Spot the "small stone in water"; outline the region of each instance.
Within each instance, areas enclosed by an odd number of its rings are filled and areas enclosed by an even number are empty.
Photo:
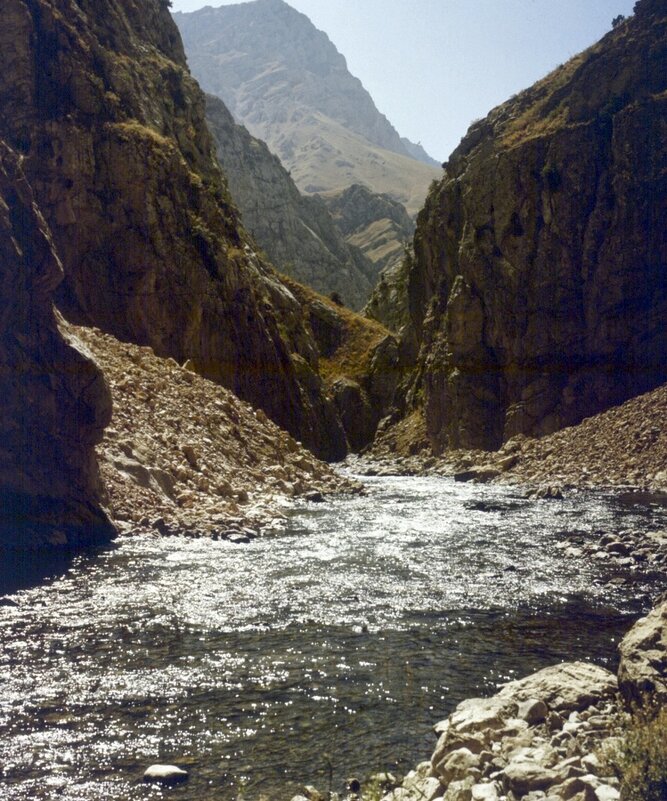
[[[189,777],[189,773],[174,765],[169,765],[155,764],[147,768],[143,776],[143,782],[152,782],[170,785],[181,783],[187,781]]]

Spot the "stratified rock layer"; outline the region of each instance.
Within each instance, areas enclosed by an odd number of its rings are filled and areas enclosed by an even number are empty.
[[[345,453],[344,436],[332,404],[323,396],[317,374],[317,350],[302,325],[298,304],[253,249],[241,227],[216,161],[204,117],[204,97],[187,69],[178,31],[163,0],[128,0],[121,4],[108,0],[9,0],[3,6],[3,23],[0,29],[0,103],[4,111],[0,131],[24,156],[24,167],[56,243],[67,274],[57,301],[70,320],[96,325],[122,339],[145,345],[180,362],[191,359],[202,374],[219,382],[258,407],[323,457],[338,458]]]
[[[428,435],[435,451],[456,447],[493,449],[517,433],[543,435],[654,387],[667,378],[667,236],[664,221],[667,216],[667,61],[665,4],[638,2],[636,13],[594,46],[472,127],[448,163],[444,179],[434,187],[419,218],[408,291],[413,333],[422,344],[421,373]]]
[[[111,416],[110,393],[97,366],[77,346],[73,337],[67,343],[57,328],[51,293],[62,279],[62,267],[46,224],[35,203],[32,191],[21,169],[19,157],[0,140],[0,394],[3,402],[0,418],[0,548],[24,549],[55,545],[73,545],[106,541],[115,532],[98,503],[100,491],[94,448]]]

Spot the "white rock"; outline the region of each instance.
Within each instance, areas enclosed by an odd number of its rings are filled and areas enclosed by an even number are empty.
[[[600,785],[595,791],[598,801],[619,801],[620,797],[620,793],[617,789],[612,787],[609,785]]]
[[[472,786],[471,791],[472,801],[498,801],[499,797],[498,791],[495,783],[489,783],[487,784],[479,784]]]
[[[587,662],[571,662],[546,668],[523,679],[506,684],[497,697],[501,700],[518,702],[533,699],[542,700],[550,709],[558,712],[584,709],[601,699],[613,695],[617,689],[616,678],[610,671]]]
[[[479,776],[480,757],[466,748],[460,748],[450,753],[437,767],[437,772],[444,784],[463,779],[475,772]]]
[[[147,768],[143,776],[144,782],[153,782],[165,784],[175,784],[187,781],[190,776],[188,772],[174,765],[154,764]]]

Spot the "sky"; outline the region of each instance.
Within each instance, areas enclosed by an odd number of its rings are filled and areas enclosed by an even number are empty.
[[[471,122],[485,116],[492,108],[528,86],[609,32],[614,16],[631,14],[635,0],[287,0],[291,6],[307,15],[318,29],[324,30],[347,60],[349,71],[360,79],[378,106],[402,136],[421,143],[432,157],[444,161],[462,138]],[[239,0],[172,0],[173,11],[193,11],[208,5],[216,6],[234,4]]]

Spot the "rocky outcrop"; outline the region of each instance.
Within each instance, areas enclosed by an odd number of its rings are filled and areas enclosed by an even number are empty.
[[[637,622],[621,643],[620,648],[621,659],[618,674],[620,690],[629,705],[638,705],[650,700],[655,703],[662,704],[667,700],[667,600],[651,610],[649,615]]]
[[[664,3],[638,2],[635,16],[618,25],[604,40],[474,124],[447,164],[444,179],[433,188],[418,221],[408,292],[412,334],[422,346],[420,370],[428,435],[435,452],[457,447],[494,449],[518,433],[544,435],[654,387],[667,379],[667,301],[665,216],[667,212],[667,160],[665,152],[667,97]]]
[[[65,338],[58,328],[51,295],[62,278],[62,267],[46,222],[39,211],[17,155],[0,140],[0,391],[3,409],[0,418],[0,548],[27,549],[97,543],[109,540],[116,533],[99,504],[101,492],[94,448],[111,416],[111,397],[100,370],[72,336]]]
[[[340,192],[330,193],[322,197],[332,215],[337,227],[343,234],[349,244],[360,250],[373,265],[382,283],[386,283],[386,276],[394,271],[404,258],[406,250],[414,232],[414,224],[403,205],[384,194],[377,194],[358,183]],[[385,318],[379,313],[373,314],[368,308],[379,309],[379,305],[374,306],[371,298],[364,312],[388,326],[392,318],[391,312]],[[373,293],[374,298],[377,294],[377,289]]]
[[[308,326],[320,352],[320,369],[327,389],[332,396],[346,434],[348,445],[353,452],[361,450],[372,442],[381,420],[393,407],[396,391],[407,369],[400,352],[397,339],[383,325],[354,313],[294,282],[288,281],[288,285],[301,303]]]
[[[160,355],[193,362],[197,370],[257,406],[324,458],[339,458],[345,454],[344,436],[333,406],[324,395],[317,373],[317,351],[303,324],[299,304],[258,254],[242,229],[218,167],[204,117],[204,97],[187,70],[179,34],[163,0],[130,0],[121,4],[107,0],[94,4],[63,0],[9,0],[3,6],[3,23],[0,29],[0,100],[4,112],[0,132],[22,154],[23,164],[65,267],[65,279],[58,294],[59,307],[75,322],[96,325],[120,338],[151,347]]]
[[[216,145],[218,159],[226,175],[231,193],[242,214],[243,223],[266,253],[276,268],[321,293],[328,295],[335,293],[351,308],[360,309],[367,301],[381,268],[363,255],[360,249],[347,243],[320,198],[301,195],[289,174],[265,143],[251,136],[243,126],[237,125],[221,100],[209,94],[207,98],[207,120]]]
[[[584,662],[565,663],[546,668],[521,680],[510,682],[491,698],[474,698],[463,701],[449,717],[434,727],[439,738],[432,758],[409,773],[402,784],[385,796],[384,801],[421,801],[442,798],[446,801],[486,801],[542,799],[557,801],[618,801],[622,791],[618,755],[623,749],[622,734],[628,729],[619,688],[627,700],[635,703],[640,700],[658,704],[663,700],[665,663],[667,648],[665,633],[666,606],[664,602],[633,627],[620,645],[621,658],[618,679],[606,669]]]
[[[386,118],[380,114],[362,84],[348,72],[345,60],[323,32],[317,30],[308,19],[281,0],[260,0],[215,8],[209,6],[192,13],[176,13],[174,17],[183,37],[191,70],[206,91],[221,98],[237,120],[248,128],[251,134],[263,140],[281,160],[300,189],[308,193],[345,188],[356,182],[363,182],[377,192],[387,192],[407,206],[412,214],[421,206],[430,180],[441,172],[428,156],[411,144],[408,148]]]

